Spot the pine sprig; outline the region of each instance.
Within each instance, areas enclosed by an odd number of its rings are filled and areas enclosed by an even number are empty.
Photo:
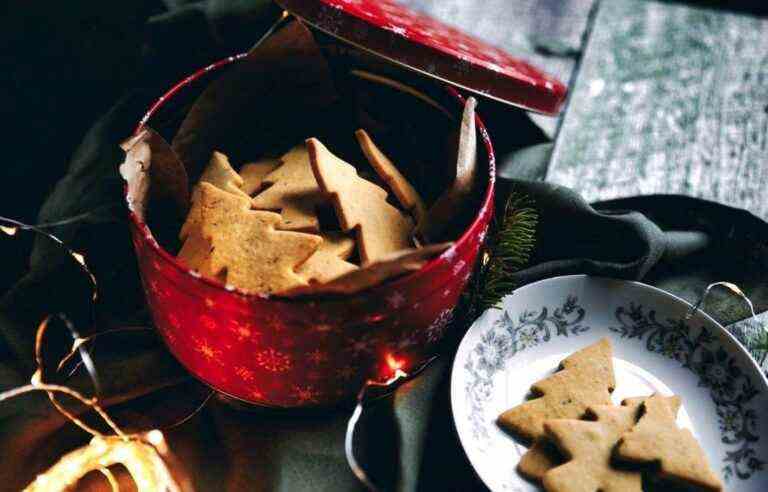
[[[473,307],[472,311],[476,313],[498,306],[502,298],[513,291],[517,286],[510,276],[527,265],[535,245],[535,236],[539,218],[532,199],[525,195],[513,192],[505,205],[503,216],[496,222],[487,240],[486,247],[481,259],[482,264],[470,290],[470,303]]]

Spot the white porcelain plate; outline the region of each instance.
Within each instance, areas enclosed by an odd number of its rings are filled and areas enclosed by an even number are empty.
[[[488,310],[471,327],[461,343],[453,366],[451,392],[454,420],[462,444],[475,470],[492,491],[534,491],[538,488],[520,477],[515,469],[526,447],[502,431],[494,422],[501,412],[524,401],[532,383],[553,372],[564,357],[606,336],[613,344],[617,388],[613,395],[616,404],[626,397],[648,395],[655,392],[681,395],[683,403],[677,424],[691,429],[705,450],[711,466],[719,473],[729,491],[766,492],[768,488],[768,429],[768,381],[759,367],[735,338],[710,317],[698,311],[686,322],[690,304],[668,293],[640,283],[583,276],[553,278],[525,286],[503,300],[503,309]]]

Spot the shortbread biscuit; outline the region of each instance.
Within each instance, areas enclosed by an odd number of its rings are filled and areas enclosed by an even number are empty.
[[[498,419],[499,425],[516,435],[525,439],[534,440],[544,435],[543,424],[545,420],[556,418],[570,418],[577,419],[582,417],[590,405],[610,404],[610,394],[615,386],[612,359],[612,348],[608,339],[603,339],[598,342],[582,349],[563,360],[561,364],[562,370],[534,384],[531,389],[537,397],[521,404],[501,414]]]
[[[319,232],[319,224],[316,209],[326,198],[319,188],[311,167],[306,146],[302,144],[292,149],[280,159],[281,163],[276,169],[263,178],[263,184],[268,187],[254,197],[252,203],[254,208],[258,209],[279,211],[282,219],[279,229]]]
[[[199,233],[210,245],[207,261],[211,272],[215,275],[225,274],[226,282],[243,290],[258,293],[279,293],[308,283],[294,271],[316,251],[322,242],[321,236],[275,229],[280,223],[280,215],[272,212],[250,210],[250,200],[221,190],[209,183],[202,182],[199,186],[196,206],[199,202]]]
[[[297,269],[297,274],[310,283],[316,282],[325,283],[358,269],[358,266],[345,260],[350,257],[355,248],[355,240],[340,232],[328,232],[320,234],[323,239],[322,243],[315,253],[303,264]]]
[[[424,219],[426,213],[426,207],[420,195],[411,184],[388,157],[377,147],[365,130],[359,129],[355,134],[358,140],[360,146],[367,159],[379,176],[391,189],[404,209],[409,211],[413,216],[417,224]]]
[[[302,295],[325,295],[330,294],[347,295],[354,294],[383,283],[388,280],[407,273],[419,270],[432,258],[449,248],[454,243],[441,243],[443,244],[428,245],[421,248],[411,248],[390,254],[372,264],[359,268],[326,283],[299,287],[286,293],[293,296]]]
[[[243,192],[250,196],[261,190],[265,177],[276,168],[280,165],[279,159],[265,158],[258,161],[244,164],[240,169],[239,174],[243,180],[243,184],[241,188]]]
[[[621,459],[635,463],[658,463],[661,478],[669,480],[702,490],[719,491],[723,489],[722,482],[715,472],[709,467],[705,453],[689,429],[679,429],[676,424],[677,409],[673,403],[661,396],[653,396],[643,403],[643,413],[636,425],[623,435],[615,454]]]
[[[317,139],[311,138],[306,141],[313,172],[320,188],[330,196],[342,229],[347,232],[355,230],[360,254],[362,267],[384,259],[390,254],[408,249],[412,246],[410,238],[413,228],[413,222],[396,208],[387,202],[387,192],[377,185],[359,177],[355,168],[334,155]]]

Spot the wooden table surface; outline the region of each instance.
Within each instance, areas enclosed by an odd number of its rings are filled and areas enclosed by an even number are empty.
[[[643,194],[678,193],[705,198],[748,209],[766,219],[768,214],[768,18],[741,12],[709,9],[684,3],[635,0],[485,0],[481,2],[462,0],[405,0],[411,4],[525,58],[568,83],[570,90],[569,102],[560,120],[541,118],[535,120],[557,139],[546,179],[576,189],[591,201]]]

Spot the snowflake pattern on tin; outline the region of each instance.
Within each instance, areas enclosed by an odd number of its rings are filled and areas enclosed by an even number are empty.
[[[466,261],[462,260],[460,260],[452,267],[452,271],[454,276],[458,275],[466,266],[467,265]]]
[[[311,386],[307,385],[293,385],[293,395],[298,403],[311,403],[316,402],[319,395],[318,391]]]
[[[399,291],[395,291],[387,297],[387,303],[392,309],[397,309],[401,307],[405,304],[406,300],[403,294]]]
[[[206,314],[202,314],[199,319],[201,326],[203,326],[206,330],[210,331],[214,331],[218,329],[218,324],[216,320],[211,316]]]
[[[157,300],[161,302],[167,300],[170,296],[170,292],[162,285],[156,280],[152,280],[149,286],[151,292]]]
[[[175,344],[177,340],[177,336],[175,332],[166,330],[164,333],[165,337],[170,345],[174,345]]]
[[[167,316],[167,322],[170,327],[174,330],[179,330],[181,329],[181,325],[179,317],[174,313],[169,313]]]
[[[359,338],[352,338],[347,346],[347,349],[354,358],[359,357],[365,354],[369,354],[373,353],[374,349],[378,342],[374,335],[369,334]]]
[[[410,330],[406,335],[399,339],[396,343],[390,344],[391,348],[393,348],[395,352],[398,352],[420,346],[422,343],[422,338],[419,330]]]
[[[264,400],[264,395],[262,391],[258,389],[254,388],[250,389],[248,393],[248,397],[252,400],[256,401],[260,401]]]
[[[404,37],[408,37],[408,33],[406,29],[405,28],[401,26],[391,25],[387,25],[383,28]]]
[[[484,243],[487,236],[488,228],[487,226],[479,233],[478,237],[478,241],[480,244]]]
[[[260,333],[254,333],[252,324],[247,322],[243,322],[236,320],[232,320],[230,325],[230,329],[237,337],[239,341],[243,341],[249,339],[254,338],[260,335]]]
[[[314,364],[318,365],[324,362],[328,361],[328,355],[324,352],[318,349],[315,349],[307,354],[307,359]]]
[[[452,321],[454,316],[454,308],[444,309],[434,321],[429,326],[426,331],[428,341],[433,343],[441,339],[446,329]]]
[[[253,372],[249,369],[245,367],[241,366],[237,366],[235,369],[235,374],[239,377],[246,382],[250,382],[254,380],[255,376]]]
[[[194,350],[200,354],[204,358],[210,362],[219,361],[219,359],[222,354],[220,350],[216,349],[205,339],[198,338],[193,339],[194,346],[195,344]]]
[[[440,258],[445,260],[447,262],[453,262],[457,255],[457,251],[455,246],[456,245],[452,246],[441,255]]]
[[[283,319],[279,316],[273,313],[268,313],[262,321],[267,330],[278,333],[284,331],[286,328]]]
[[[271,372],[284,372],[290,369],[293,364],[292,358],[287,354],[276,350],[272,348],[257,351],[254,356],[254,359],[257,365]]]

